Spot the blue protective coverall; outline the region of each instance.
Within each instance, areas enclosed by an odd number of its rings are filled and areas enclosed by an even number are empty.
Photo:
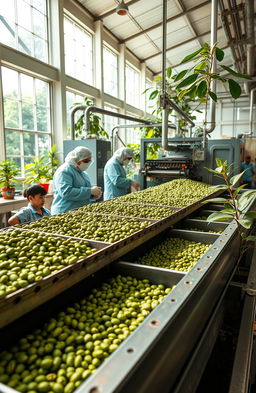
[[[81,172],[73,166],[66,163],[63,163],[57,170],[55,174],[53,179],[54,191],[54,199],[51,208],[51,214],[56,214],[84,206],[84,205],[88,204],[91,196],[91,190],[92,186],[89,177],[85,172]]]
[[[113,156],[107,163],[104,169],[104,200],[106,200],[117,197],[127,194],[130,186],[131,186],[132,180],[126,178],[126,174],[124,169],[120,162]]]

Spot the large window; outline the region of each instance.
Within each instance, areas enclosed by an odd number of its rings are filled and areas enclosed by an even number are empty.
[[[48,44],[47,21],[47,0],[0,0],[0,41],[4,44],[12,47],[26,54],[34,57],[43,61],[48,62]]]
[[[65,16],[64,21],[64,31],[65,53],[65,70],[66,74],[74,77],[84,82],[93,85],[93,76],[92,39],[92,35],[87,32],[87,31],[71,20]]]
[[[140,73],[126,63],[126,102],[131,105],[135,107],[139,108],[140,104],[140,93],[141,95],[140,88]]]
[[[104,129],[108,132],[109,136],[110,137],[111,137],[111,133],[113,128],[118,124],[118,119],[119,118],[115,117],[104,115]],[[104,108],[105,109],[114,112],[118,113],[118,109],[114,107],[109,105],[105,105]]]
[[[104,92],[105,92],[113,96],[118,96],[118,58],[116,54],[115,54],[110,50],[106,47],[104,47],[103,49],[103,53],[104,75]]]
[[[72,107],[76,104],[82,104],[84,99],[84,96],[80,94],[69,91],[66,91],[66,98],[67,118],[67,123],[68,137],[70,136],[71,116]],[[75,114],[75,122],[81,116],[82,112],[83,111],[77,111]]]
[[[7,158],[10,158],[21,168],[21,172],[24,176],[24,166],[32,161],[33,157],[40,157],[49,151],[51,139],[50,116],[49,87],[48,83],[36,78],[24,74],[2,66],[2,77],[4,104],[5,145]]]
[[[131,127],[125,129],[125,143],[128,144],[140,144],[140,139],[141,137],[139,128],[135,128]],[[133,117],[137,117],[137,115],[132,113],[127,112],[127,115]],[[131,121],[126,120],[126,124],[128,124],[133,125],[134,123],[135,122]]]

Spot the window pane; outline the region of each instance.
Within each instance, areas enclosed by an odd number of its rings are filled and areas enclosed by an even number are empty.
[[[46,14],[46,4],[45,0],[32,0],[32,3],[33,7],[45,14]]]
[[[28,55],[33,56],[43,61],[48,61],[48,42],[47,19],[47,0],[33,0],[29,1],[25,0],[7,0],[9,1],[0,0],[0,42],[19,50]],[[15,9],[15,4],[17,5],[16,10]]]
[[[17,131],[15,131],[5,130],[5,136],[6,150],[6,154],[7,156],[12,155],[20,155],[21,153],[20,137],[21,133]]]
[[[140,95],[140,80],[139,76],[140,76],[139,72],[134,69],[128,65],[126,65],[126,102],[136,107],[139,107],[140,101],[139,99]]]
[[[31,133],[28,133],[24,132],[23,135],[24,153],[25,156],[34,156],[36,155],[35,142],[35,134]]]
[[[47,61],[48,57],[47,50],[47,42],[44,40],[35,36],[34,37],[34,51],[35,57],[43,61]]]
[[[19,128],[19,118],[18,101],[13,100],[9,99],[4,99],[4,117],[5,127],[12,128]]]
[[[33,38],[32,33],[20,27],[18,29],[18,41],[19,41],[18,45],[18,49],[22,52],[28,55],[32,56],[33,54]]]
[[[105,92],[114,96],[117,96],[118,90],[118,66],[117,55],[116,55],[108,49],[107,48],[103,48],[103,53],[104,75],[104,90]]]
[[[24,166],[33,162],[33,157],[24,157]]]
[[[18,24],[18,25],[25,28],[30,31],[32,31],[31,16],[31,8],[29,4],[22,0],[18,0],[17,3]]]
[[[93,84],[92,59],[92,35],[72,21],[71,22],[68,18],[64,18],[64,33],[65,55],[65,72],[70,75],[89,84]]]
[[[50,144],[50,139],[48,135],[38,135],[38,143],[39,153],[39,157],[41,157],[49,152]]]
[[[13,47],[15,46],[15,23],[3,17],[0,20],[0,40],[6,45]]]
[[[49,87],[48,83],[45,82],[38,79],[35,80],[36,98],[36,104],[39,105],[48,106],[49,104]]]
[[[26,130],[35,130],[34,123],[33,109],[33,105],[29,103],[25,102],[23,102],[22,105],[22,128]]]
[[[48,121],[48,112],[49,112],[47,108],[38,106],[36,109],[37,123],[37,131],[47,131],[49,130]]]
[[[4,98],[18,98],[18,72],[15,71],[5,67],[2,67],[2,82],[3,88]]]
[[[4,16],[9,20],[14,21],[15,13],[14,4],[14,0],[9,0],[7,1],[0,1],[0,15]]]
[[[21,158],[19,157],[8,157],[8,156],[6,157],[13,161],[14,164],[19,168],[21,168]],[[22,188],[22,183],[15,183],[15,188],[23,189]],[[22,173],[21,171],[20,175]],[[20,185],[19,186],[19,187],[16,186]]]
[[[27,101],[25,102],[33,103],[34,92],[34,88],[33,79],[32,77],[22,74],[20,74],[21,86],[21,97],[22,101]]]
[[[45,39],[47,38],[46,23],[46,17],[40,12],[35,9],[33,9],[33,32],[38,36]]]

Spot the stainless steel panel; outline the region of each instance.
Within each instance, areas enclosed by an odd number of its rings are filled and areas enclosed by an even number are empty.
[[[183,229],[196,228],[204,230],[202,231],[207,231],[211,230],[216,231],[224,231],[229,224],[224,222],[209,222],[202,220],[186,219],[182,221],[175,225],[175,228],[185,228]]]
[[[217,240],[220,235],[220,234],[207,233],[192,231],[181,229],[171,229],[169,232],[170,237],[177,237],[185,239],[191,241],[199,242],[202,243],[207,244],[211,243],[212,244]]]
[[[141,278],[141,279],[145,278],[149,279],[153,283],[161,283],[167,286],[172,286],[177,284],[187,273],[167,269],[149,266],[123,261],[115,262],[115,269],[118,273],[119,269],[122,274],[132,275],[130,274],[136,274],[136,278]]]

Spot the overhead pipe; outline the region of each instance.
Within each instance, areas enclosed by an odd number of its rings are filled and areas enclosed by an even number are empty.
[[[243,61],[245,58],[245,52],[242,41],[242,34],[238,8],[236,0],[228,0],[228,2],[231,14],[231,19],[233,23],[234,32],[236,45],[237,45],[237,48],[239,55],[241,67],[241,71],[244,72],[243,65],[244,65]]]
[[[127,120],[136,122],[140,122],[144,124],[150,124],[150,121],[127,115],[116,112],[111,111],[95,106],[77,105],[71,112],[71,139],[75,139],[75,132],[74,128],[75,124],[75,119],[74,121],[75,113],[79,110],[84,110],[84,119],[85,131],[89,130],[90,128],[90,113],[98,113]]]
[[[250,90],[250,106],[249,123],[249,131],[248,135],[253,135],[253,109],[254,99],[256,88],[256,87]]]
[[[119,129],[122,128],[136,128],[143,127],[147,128],[154,127],[162,127],[162,123],[157,123],[143,124],[139,123],[137,124],[120,124],[113,127],[111,131],[111,145],[112,153],[113,155],[114,141],[114,132]],[[168,124],[168,128],[176,129],[176,125],[174,124]],[[116,134],[118,138],[124,146],[125,146],[124,142],[121,139],[117,133]]]

